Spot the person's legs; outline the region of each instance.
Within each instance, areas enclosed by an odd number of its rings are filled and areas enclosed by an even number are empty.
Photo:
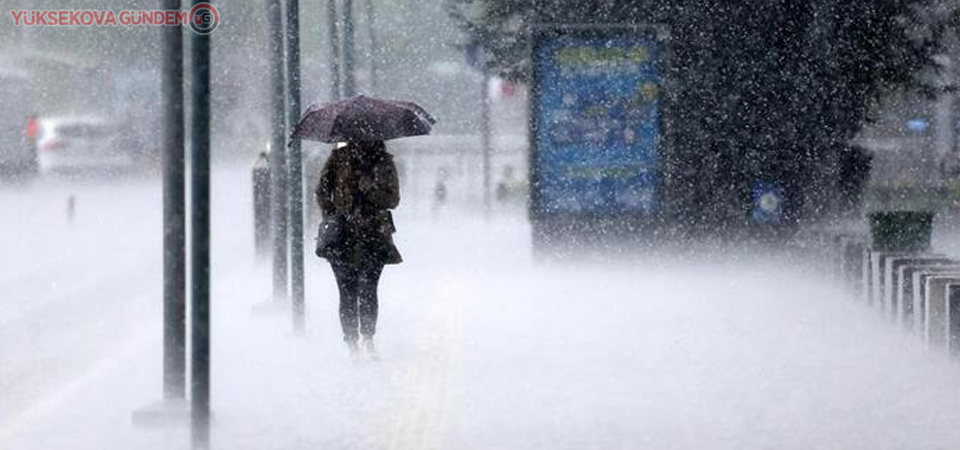
[[[358,271],[344,264],[336,263],[331,263],[338,287],[340,296],[340,303],[339,312],[341,324],[344,336],[344,341],[351,345],[355,345],[359,338],[358,321],[358,284],[359,280]]]
[[[378,314],[378,284],[384,265],[379,263],[370,263],[361,268],[359,275],[358,289],[360,332],[363,336],[365,340],[370,341],[375,333]]]

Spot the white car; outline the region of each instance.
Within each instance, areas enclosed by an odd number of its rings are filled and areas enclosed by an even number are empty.
[[[37,155],[40,171],[44,173],[51,173],[122,170],[131,168],[135,162],[132,150],[122,142],[119,123],[105,118],[94,116],[71,116],[40,119],[39,133],[36,146]]]

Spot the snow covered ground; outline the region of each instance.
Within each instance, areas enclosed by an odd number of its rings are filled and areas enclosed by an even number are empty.
[[[269,268],[253,261],[248,174],[243,168],[220,167],[214,174],[213,335],[213,447],[223,449],[798,449],[955,449],[960,445],[960,367],[943,355],[928,351],[815,274],[763,255],[693,261],[662,255],[621,259],[613,263],[573,262],[535,263],[531,257],[529,231],[520,209],[503,211],[490,220],[453,206],[438,212],[400,208],[397,240],[407,262],[387,269],[382,281],[378,361],[351,361],[340,341],[334,282],[326,264],[307,256],[307,336],[294,337],[287,310],[264,314],[259,308],[271,293]],[[189,449],[188,429],[182,427],[140,428],[131,424],[131,412],[160,398],[160,193],[159,180],[149,178],[83,183],[61,180],[0,191],[0,449]],[[75,218],[67,218],[67,197],[75,195]]]

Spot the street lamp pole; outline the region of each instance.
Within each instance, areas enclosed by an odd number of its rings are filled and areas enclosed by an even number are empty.
[[[282,6],[280,0],[270,0],[267,6],[271,46],[270,63],[272,74],[272,136],[270,157],[271,167],[271,192],[273,215],[273,296],[276,301],[286,300],[288,296],[288,233],[287,220],[288,216],[287,171],[285,140],[286,135],[285,126],[286,113],[285,106],[284,57],[284,43]]]
[[[304,295],[303,192],[303,173],[301,143],[300,139],[292,139],[289,151],[289,177],[290,183],[289,196],[290,224],[291,290],[294,332],[302,332],[304,327],[305,306]],[[287,78],[289,91],[288,104],[288,123],[291,130],[298,123],[301,112],[299,18],[299,0],[287,0]]]
[[[328,40],[329,38],[331,54],[329,60],[331,76],[331,91],[330,100],[333,101],[340,99],[341,93],[340,60],[340,40],[338,27],[339,19],[337,12],[337,7],[336,0],[327,0]]]
[[[191,286],[191,425],[194,449],[209,449],[210,419],[210,202],[210,51],[209,34],[193,33],[192,38],[191,133]],[[200,4],[204,0],[194,0],[194,5]]]
[[[186,379],[186,260],[185,178],[183,56],[183,43],[182,26],[176,25],[163,28],[164,43],[163,50],[162,92],[163,98],[163,138],[164,142],[163,163],[163,259],[164,263],[163,282],[163,396],[165,400],[185,399]],[[179,11],[181,0],[164,0],[163,9]]]
[[[342,53],[343,59],[343,69],[344,73],[343,80],[343,97],[351,97],[356,95],[355,60],[355,31],[353,15],[353,0],[343,0],[342,8],[343,28],[343,49]]]
[[[370,68],[370,81],[369,85],[371,94],[376,94],[378,87],[378,59],[379,51],[376,27],[376,15],[373,0],[364,0],[365,21],[367,26],[369,42]]]

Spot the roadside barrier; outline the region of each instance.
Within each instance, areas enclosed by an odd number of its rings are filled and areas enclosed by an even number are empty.
[[[932,349],[942,349],[960,358],[960,261],[930,250],[930,237],[933,214],[927,212],[895,211],[874,213],[869,216],[867,230],[858,230],[856,224],[840,228],[806,229],[795,238],[795,246],[804,253],[816,255],[817,259],[824,261],[831,278],[849,288],[854,298],[904,331],[920,338]]]
[[[947,310],[945,316],[946,321],[945,328],[947,335],[947,351],[954,356],[960,356],[960,283],[956,282],[947,283],[945,288],[947,297],[946,304]]]
[[[908,330],[916,329],[915,300],[913,277],[915,272],[926,270],[942,266],[949,266],[958,264],[948,258],[937,256],[919,256],[914,258],[907,258],[897,261],[902,263],[896,269],[893,276],[896,283],[895,303],[897,308],[896,321]]]

